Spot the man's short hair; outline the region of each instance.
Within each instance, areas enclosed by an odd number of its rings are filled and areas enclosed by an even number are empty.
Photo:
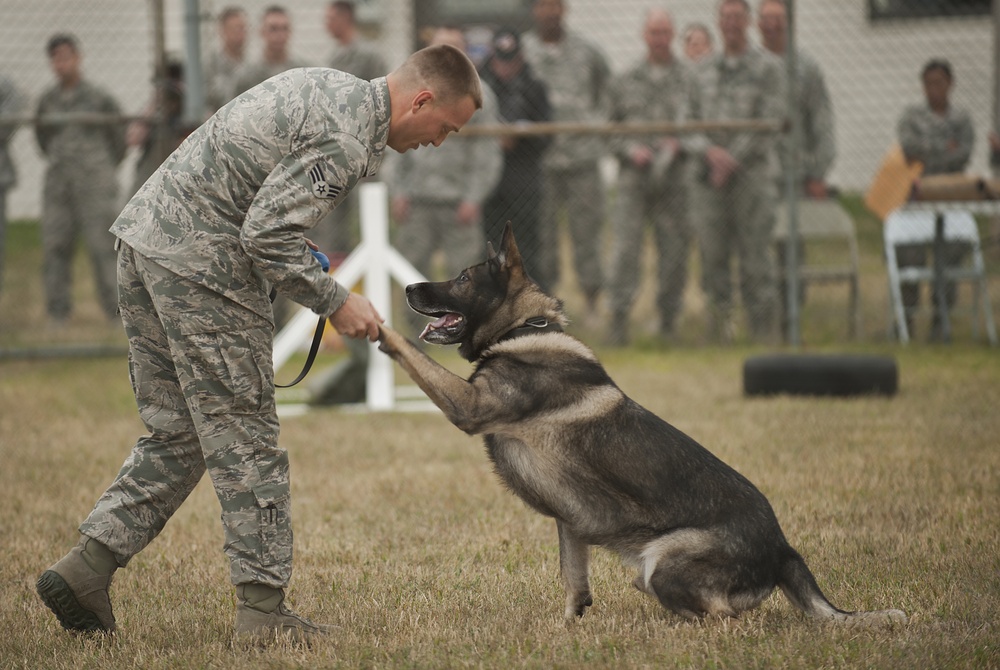
[[[476,109],[481,109],[483,102],[483,95],[478,73],[475,66],[465,53],[452,45],[440,44],[423,48],[412,54],[396,71],[401,79],[432,90],[441,101],[446,103],[455,101],[467,96],[472,98]]]
[[[234,6],[227,6],[220,11],[218,18],[218,24],[225,24],[229,19],[238,16],[245,15],[246,13],[242,7]]]
[[[330,3],[330,7],[339,12],[349,17],[353,23],[356,13],[356,8],[354,0],[334,0]]]
[[[719,9],[728,4],[737,4],[741,5],[748,15],[752,15],[752,11],[748,0],[720,0],[718,4]]]
[[[288,11],[284,6],[273,4],[266,7],[263,12],[262,16],[266,17],[273,14],[279,14],[284,16],[288,16]]]
[[[52,36],[51,36],[46,45],[46,51],[49,57],[53,56],[55,50],[64,45],[68,45],[74,52],[79,52],[78,41],[72,34],[66,33],[58,33]]]
[[[949,81],[953,81],[953,76],[951,64],[947,59],[941,58],[934,58],[928,61],[927,61],[922,70],[921,76],[922,80],[928,73],[935,70],[939,70],[944,73]]]

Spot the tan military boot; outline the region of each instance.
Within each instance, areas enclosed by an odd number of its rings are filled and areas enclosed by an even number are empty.
[[[45,604],[55,613],[62,627],[72,632],[94,632],[113,633],[116,627],[108,592],[114,572],[119,565],[109,548],[84,535],[77,546],[40,576],[36,584],[37,592]]]
[[[238,642],[255,642],[266,643],[281,639],[307,644],[317,637],[322,636],[332,631],[334,627],[315,624],[294,612],[285,605],[283,590],[258,584],[237,585],[237,610],[234,637]]]

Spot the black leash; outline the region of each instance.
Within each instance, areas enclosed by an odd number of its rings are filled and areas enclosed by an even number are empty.
[[[279,384],[275,383],[275,388],[289,388],[296,385],[304,379],[312,367],[321,344],[327,319],[320,317],[317,325],[306,361],[301,371],[293,381],[287,384]],[[310,251],[321,265],[324,272],[329,272],[330,266],[330,261],[326,255],[316,250],[310,249]],[[273,302],[276,296],[276,291],[272,288],[270,295],[271,302]]]

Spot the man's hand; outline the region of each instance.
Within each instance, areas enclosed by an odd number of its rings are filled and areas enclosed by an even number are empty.
[[[456,220],[459,225],[465,227],[473,225],[478,225],[481,217],[481,211],[480,207],[477,203],[470,201],[462,201],[456,211]]]
[[[732,175],[739,167],[739,162],[724,148],[716,145],[712,145],[705,151],[705,159],[708,165],[709,171],[709,180],[711,185],[715,188],[720,188],[726,184]]]
[[[328,318],[330,323],[341,335],[358,339],[364,338],[373,342],[377,340],[379,333],[379,326],[384,320],[378,313],[368,299],[356,293],[351,293],[343,305]]]

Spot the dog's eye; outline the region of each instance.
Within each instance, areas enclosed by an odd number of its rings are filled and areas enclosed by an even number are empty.
[[[467,273],[466,272],[462,272],[457,279],[457,283],[462,283],[467,282],[469,281],[469,277]]]

